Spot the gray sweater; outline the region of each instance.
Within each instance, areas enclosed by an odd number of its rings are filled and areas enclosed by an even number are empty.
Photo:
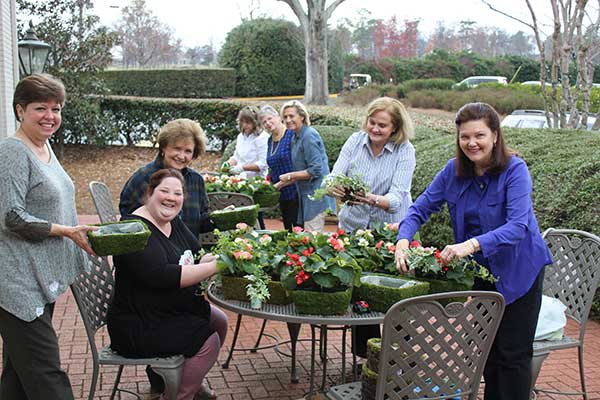
[[[8,138],[0,141],[0,307],[24,321],[31,321],[41,315],[46,304],[54,302],[57,297],[66,290],[80,272],[87,267],[87,256],[70,238],[49,236],[51,223],[73,226],[77,224],[77,218],[73,183],[56,158],[50,147],[50,163],[44,163],[22,142],[16,138]]]

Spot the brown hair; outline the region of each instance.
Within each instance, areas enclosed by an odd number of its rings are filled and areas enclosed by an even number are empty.
[[[414,136],[414,130],[411,118],[402,103],[396,99],[388,97],[382,97],[374,100],[367,106],[367,114],[363,123],[363,130],[366,131],[369,118],[378,111],[386,111],[391,117],[394,130],[389,139],[390,142],[397,144],[407,141]]]
[[[159,147],[159,158],[163,157],[163,151],[167,146],[175,143],[183,139],[191,139],[194,143],[194,149],[192,158],[195,159],[205,152],[207,139],[203,130],[198,123],[189,119],[182,118],[180,119],[172,120],[163,126],[158,133],[157,140]]]
[[[157,171],[151,176],[149,183],[146,189],[145,197],[146,201],[153,193],[157,186],[161,184],[164,179],[172,177],[178,179],[181,183],[185,195],[185,183],[183,175],[177,170],[173,168],[165,168]]]
[[[58,79],[48,74],[32,74],[19,81],[15,89],[13,97],[13,111],[18,121],[17,105],[20,105],[24,110],[30,103],[37,102],[45,102],[53,100],[64,106],[66,98],[66,92],[63,83]]]
[[[244,106],[239,112],[236,120],[238,125],[238,129],[242,132],[241,124],[242,120],[248,121],[253,124],[253,129],[251,134],[258,135],[260,134],[260,127],[261,127],[258,116],[259,111],[256,107],[252,106]]]
[[[456,165],[457,175],[463,177],[470,177],[475,175],[475,167],[473,162],[465,155],[460,146],[459,141],[459,130],[461,125],[467,122],[479,120],[483,121],[492,132],[496,134],[496,142],[492,150],[491,164],[487,171],[494,174],[499,174],[507,167],[511,157],[515,152],[508,148],[504,140],[501,128],[499,115],[493,107],[485,103],[478,102],[463,105],[458,111],[455,118],[455,123],[457,131],[456,140]]]

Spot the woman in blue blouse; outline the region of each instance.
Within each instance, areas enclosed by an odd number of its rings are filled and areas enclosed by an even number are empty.
[[[286,173],[293,172],[293,167],[291,155],[291,142],[294,132],[290,130],[286,130],[279,114],[274,108],[269,105],[265,105],[260,110],[258,117],[262,127],[272,135],[268,138],[267,155],[267,162],[269,169],[269,176],[272,183],[275,184],[280,181],[280,176]],[[280,209],[285,229],[291,231],[292,227],[297,225],[298,207],[298,194],[295,185],[289,185],[281,189],[280,202]]]
[[[443,203],[447,203],[456,243],[447,245],[441,253],[442,260],[447,261],[472,255],[481,264],[488,267],[498,280],[494,285],[476,280],[474,288],[499,291],[504,296],[507,306],[484,371],[485,387],[485,400],[528,400],[530,387],[532,347],[541,301],[544,266],[552,263],[551,255],[539,231],[531,200],[532,182],[525,162],[508,149],[503,138],[498,115],[492,107],[484,103],[470,103],[462,107],[456,115],[457,139],[456,157],[448,162],[410,208],[399,228],[396,256],[398,270],[404,274],[407,270],[404,251],[415,233],[433,212],[438,212]]]
[[[315,190],[321,187],[323,179],[329,172],[328,160],[324,145],[319,133],[314,128],[310,127],[310,118],[305,106],[297,100],[292,100],[282,106],[281,113],[287,129],[293,131],[291,143],[291,152],[294,171],[281,175],[280,180],[275,186],[279,189],[295,183],[299,199],[298,224],[308,231],[323,231],[324,225],[324,212],[330,205],[330,198],[326,197],[322,200],[311,200],[308,196],[312,196]]]

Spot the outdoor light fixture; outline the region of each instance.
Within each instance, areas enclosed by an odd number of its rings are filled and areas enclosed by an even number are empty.
[[[19,68],[21,77],[29,76],[34,73],[40,73],[44,72],[48,59],[51,48],[50,44],[40,41],[37,37],[33,28],[33,24],[30,20],[29,26],[24,39],[18,42],[18,53],[20,68]]]

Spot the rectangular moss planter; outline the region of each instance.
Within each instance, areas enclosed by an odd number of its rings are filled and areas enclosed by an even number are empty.
[[[223,294],[226,299],[242,301],[250,301],[246,293],[246,286],[251,282],[247,279],[242,277],[221,276],[222,284],[222,288]],[[270,281],[268,284],[268,289],[271,297],[266,302],[267,304],[284,305],[290,304],[292,300],[287,291],[283,287],[279,281]]]
[[[353,297],[354,301],[361,300],[365,300],[369,305],[369,309],[373,311],[386,312],[393,305],[400,300],[429,293],[429,283],[394,275],[376,273],[368,273],[361,276],[361,286],[356,288]]]
[[[431,294],[438,293],[442,293],[456,291],[462,291],[471,290],[473,285],[473,281],[466,285],[451,280],[435,279],[427,277],[418,277],[418,279],[429,283],[430,287],[429,292]],[[456,297],[440,303],[446,304],[453,301],[463,302],[466,301],[466,297]]]
[[[234,229],[238,223],[245,223],[250,226],[254,226],[256,222],[258,215],[259,206],[256,204],[254,205],[239,207],[232,209],[217,210],[210,213],[210,217],[219,230],[230,230]]]
[[[352,289],[351,287],[344,291],[330,292],[302,290],[295,290],[291,291],[291,296],[297,312],[301,314],[320,315],[342,315],[348,312],[352,295]]]
[[[254,193],[253,198],[254,203],[259,205],[262,208],[272,207],[278,205],[280,197],[280,191],[276,191],[272,193],[264,193],[258,192]]]
[[[95,231],[88,231],[87,235],[93,249],[98,256],[119,255],[140,251],[144,249],[150,236],[151,232],[143,221],[139,220],[128,220],[124,221],[114,222],[97,225],[99,229]]]

